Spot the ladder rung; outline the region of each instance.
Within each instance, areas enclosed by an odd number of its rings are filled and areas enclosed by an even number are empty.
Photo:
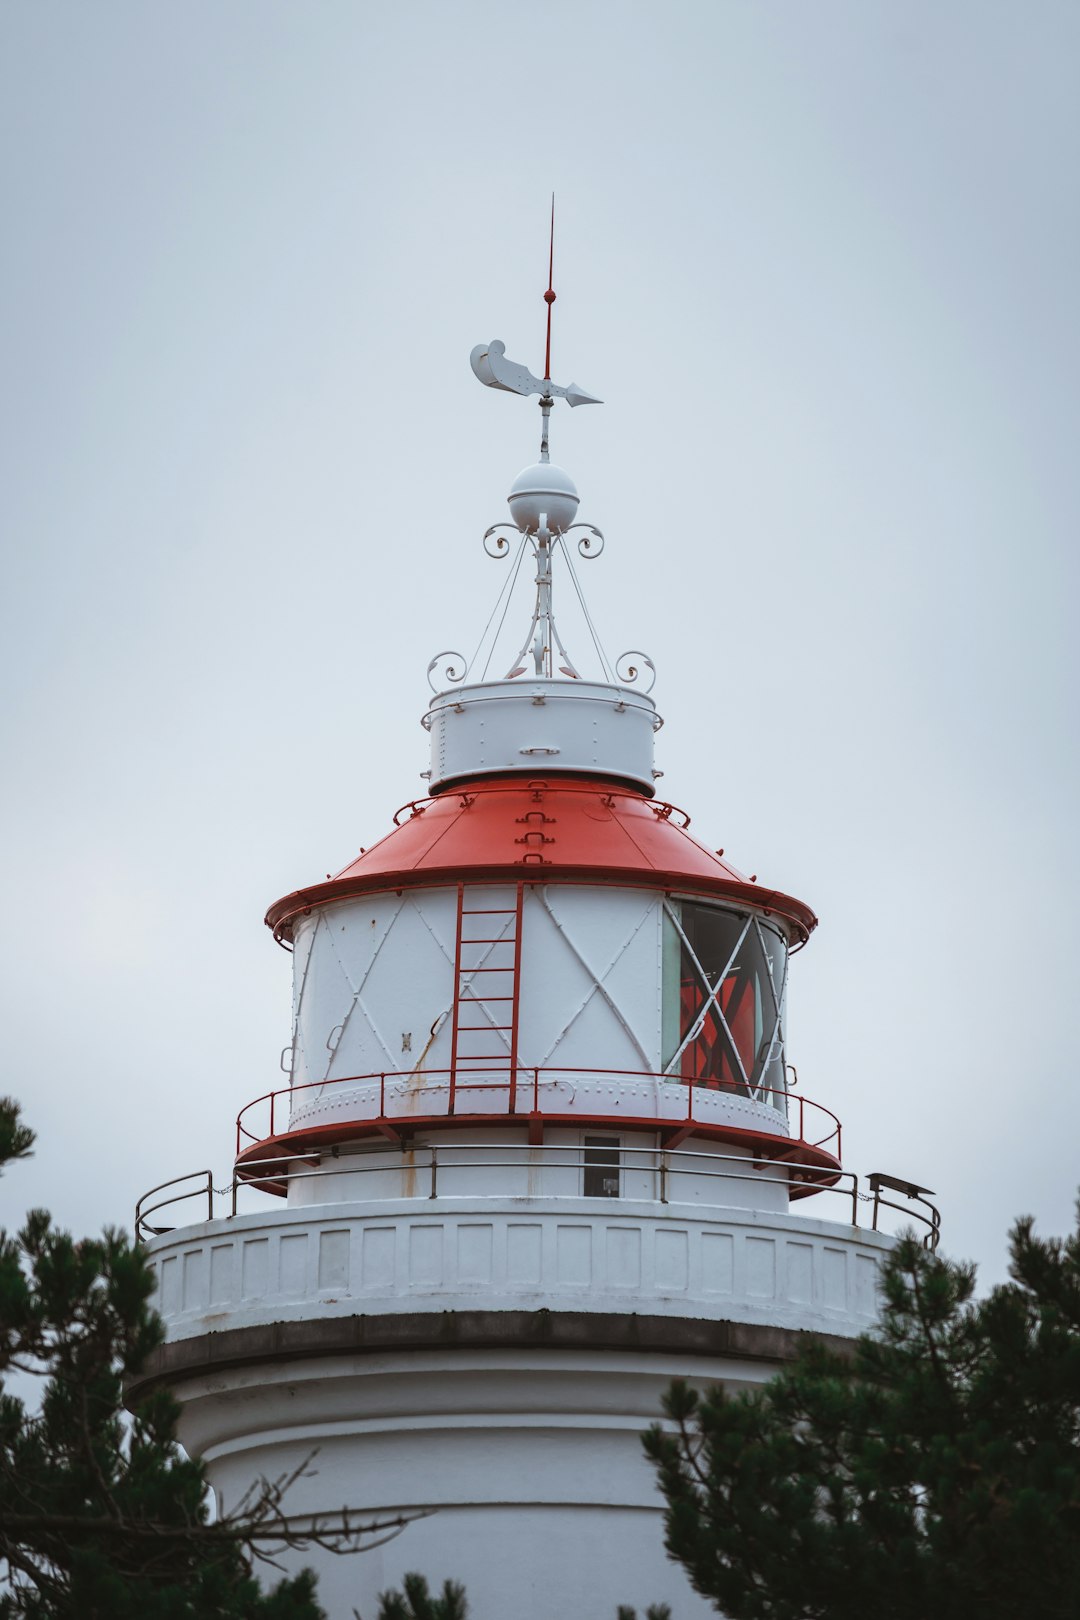
[[[472,1069],[478,1085],[500,1083],[510,1072],[511,1082],[516,1045],[517,1009],[519,993],[523,890],[518,883],[515,906],[467,907],[465,887],[458,887],[453,1048],[451,1063],[459,1085],[466,1087],[469,1079],[462,1071]],[[471,1053],[459,1050],[459,1039],[470,1033],[487,1037],[491,1035],[510,1036],[508,1041],[494,1043],[497,1050]],[[489,1020],[496,1005],[509,1012],[512,1022],[503,1026],[492,1023],[465,1024],[458,1021],[470,1006]],[[497,926],[500,918],[504,919],[503,934],[470,937],[465,930],[465,918],[496,918],[488,927]],[[475,977],[490,973],[501,974],[512,981],[505,995],[487,995]],[[496,945],[505,947],[510,960],[501,964],[491,961]],[[471,967],[462,959],[473,949],[480,960]],[[504,923],[513,918],[512,930],[508,935]]]

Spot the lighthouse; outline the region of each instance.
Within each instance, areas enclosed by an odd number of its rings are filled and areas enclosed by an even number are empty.
[[[409,1521],[397,1537],[353,1558],[309,1552],[331,1620],[375,1619],[378,1595],[410,1571],[465,1583],[474,1620],[612,1620],[617,1604],[670,1603],[676,1620],[712,1613],[663,1553],[662,1502],[639,1442],[674,1376],[747,1390],[776,1374],[810,1335],[847,1341],[874,1323],[883,1206],[909,1205],[936,1243],[937,1215],[916,1184],[844,1168],[839,1120],[794,1082],[785,1009],[789,970],[817,923],[811,908],[696,840],[685,812],[659,796],[652,660],[636,651],[611,660],[592,632],[577,569],[603,552],[602,530],[579,519],[578,487],[550,455],[551,410],[599,402],[550,378],[551,278],[545,376],[537,379],[496,341],[473,350],[472,371],[487,387],[540,401],[540,454],[509,486],[509,517],[482,537],[507,576],[476,658],[444,652],[429,661],[425,787],[342,872],[276,899],[265,916],[275,942],[292,953],[293,1010],[282,1081],[239,1109],[231,1175],[200,1172],[147,1193],[137,1213],[168,1335],[135,1386],[166,1383],[180,1401],[182,1443],[204,1459],[222,1501],[235,1505],[255,1478],[298,1474],[285,1507],[300,1519],[339,1511]],[[562,601],[575,601],[591,647],[569,647],[559,619]]]

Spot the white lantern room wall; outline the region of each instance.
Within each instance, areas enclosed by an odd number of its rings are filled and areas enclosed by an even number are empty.
[[[783,1111],[782,1013],[787,951],[780,931],[757,917],[688,897],[675,900],[645,889],[604,889],[601,905],[589,885],[527,885],[523,900],[516,1058],[520,1069],[608,1071],[689,1078],[769,1102]],[[511,886],[469,885],[459,953],[456,890],[412,889],[329,905],[304,918],[295,930],[292,1080],[299,1105],[316,1100],[305,1088],[380,1073],[407,1074],[438,1087],[451,1067],[455,982],[460,976],[458,1070],[503,1069],[510,1062],[515,892]]]
[[[410,1074],[433,1089],[444,1087],[451,1062],[455,983],[460,973],[458,1071],[505,1070],[510,1060],[516,891],[508,885],[470,885],[459,958],[456,889],[412,890],[330,906],[306,919],[296,931],[293,1088],[382,1072]],[[598,908],[593,890],[569,886],[526,887],[523,898],[517,1055],[519,1068],[611,1070],[655,1074],[659,1064],[662,1017],[661,975],[663,898],[647,890],[608,890]],[[313,1099],[297,1092],[297,1105]]]

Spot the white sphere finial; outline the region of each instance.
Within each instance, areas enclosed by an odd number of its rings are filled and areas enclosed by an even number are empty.
[[[574,522],[579,502],[579,496],[573,480],[565,470],[549,462],[540,462],[522,470],[514,480],[507,500],[514,521],[522,533],[536,534],[543,516],[550,533],[563,534]]]

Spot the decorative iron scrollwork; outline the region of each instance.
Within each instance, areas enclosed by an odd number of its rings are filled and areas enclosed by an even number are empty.
[[[457,684],[463,681],[468,673],[468,665],[463,655],[453,650],[444,650],[434,656],[427,667],[427,680],[433,692],[438,693],[447,684]],[[442,660],[455,660],[454,664],[448,662],[441,672],[441,679],[439,684],[432,680],[432,672],[442,665]]]
[[[511,548],[509,540],[497,531],[505,529],[518,533],[516,525],[508,522],[501,522],[490,527],[484,532],[482,544],[487,555],[495,560],[505,560],[509,555]]]
[[[637,660],[652,673],[647,685],[640,689],[645,693],[651,692],[657,676],[655,666],[650,658],[641,651],[631,649],[619,656],[615,666],[616,674],[620,683],[626,685],[636,685],[641,677],[642,671],[638,664],[630,660]]]
[[[605,540],[601,530],[590,524],[584,523],[578,523],[570,526],[564,533],[568,536],[574,529],[586,529],[588,533],[580,537],[576,542],[579,553],[585,560],[593,560],[601,554],[605,546]]]

